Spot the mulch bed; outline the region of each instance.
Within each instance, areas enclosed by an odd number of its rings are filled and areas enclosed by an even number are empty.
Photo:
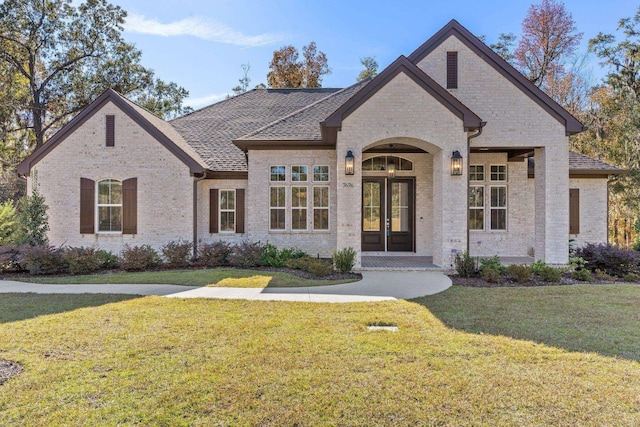
[[[504,278],[496,283],[492,283],[488,282],[481,277],[472,277],[466,278],[451,274],[447,276],[451,279],[454,286],[475,287],[485,287],[489,288],[498,287],[523,287],[546,286],[555,286],[581,284],[588,284],[592,283],[605,284],[621,283],[623,281],[605,280],[594,278],[594,282],[589,282],[579,281],[571,278],[571,274],[563,274],[561,278],[560,282],[544,282],[536,279],[535,277],[526,282],[520,283],[509,278]]]
[[[23,372],[23,367],[19,364],[15,362],[7,360],[0,359],[0,385],[4,384],[7,380],[18,375]]]

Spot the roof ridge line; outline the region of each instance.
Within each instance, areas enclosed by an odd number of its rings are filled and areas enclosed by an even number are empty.
[[[328,99],[349,89],[358,84],[363,83],[360,81],[332,93],[327,96],[320,99],[293,112],[257,129],[234,140],[243,140],[259,133],[266,129],[267,129],[310,108]]]

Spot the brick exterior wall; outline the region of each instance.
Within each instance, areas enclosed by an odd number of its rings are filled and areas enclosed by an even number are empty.
[[[602,243],[607,242],[608,234],[608,217],[607,213],[608,205],[607,201],[608,193],[607,189],[608,185],[608,179],[604,178],[569,178],[569,187],[572,189],[579,189],[580,234],[570,234],[570,238],[575,239],[574,246],[578,247],[588,243]]]
[[[119,253],[123,244],[139,245],[148,244],[157,249],[170,240],[182,239],[192,241],[192,181],[188,167],[113,104],[109,102],[33,167],[30,183],[36,171],[39,189],[49,207],[48,211],[50,228],[49,238],[52,245],[91,246],[103,248]],[[80,178],[88,178],[97,181],[110,178],[122,181],[137,176],[137,235],[109,234],[80,234]],[[105,147],[106,115],[115,115],[115,147]]]
[[[336,153],[332,150],[250,150],[248,155],[249,161],[249,172],[247,196],[247,239],[254,241],[269,242],[279,247],[296,247],[305,251],[313,256],[330,257],[336,248],[336,237],[337,231],[336,220],[338,210],[336,188]],[[322,186],[329,185],[329,231],[313,231],[312,189],[314,185]],[[286,187],[286,230],[270,231],[269,190],[271,184]],[[309,188],[307,218],[307,231],[291,230],[291,186],[305,186]],[[291,166],[304,166],[308,166],[309,177],[307,182],[291,182]],[[313,182],[313,165],[320,166],[329,166],[329,183]],[[270,183],[270,166],[286,166],[286,181],[279,183]],[[353,201],[350,209],[354,209]],[[344,166],[344,157],[341,162]]]
[[[198,182],[197,187],[198,208],[197,217],[197,235],[198,245],[206,244],[215,242],[219,240],[223,240],[233,244],[238,243],[248,239],[250,224],[246,213],[247,211],[248,194],[246,190],[248,187],[247,180],[236,180],[206,179]],[[229,190],[245,189],[245,233],[220,232],[216,233],[210,233],[210,189]]]

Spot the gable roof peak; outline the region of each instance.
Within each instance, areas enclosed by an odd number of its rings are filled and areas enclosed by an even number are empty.
[[[419,63],[451,36],[454,36],[510,82],[557,120],[565,126],[566,136],[582,132],[587,128],[559,104],[538,87],[532,83],[517,70],[456,20],[452,19],[429,39],[409,55],[408,59],[415,64]]]

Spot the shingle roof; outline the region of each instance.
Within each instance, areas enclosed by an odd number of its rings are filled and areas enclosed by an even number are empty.
[[[626,173],[626,170],[602,161],[577,152],[570,151],[569,156],[569,169],[571,173],[602,174],[619,174]]]
[[[341,89],[321,88],[323,89],[254,89],[243,94],[214,104],[169,122],[182,137],[198,154],[203,159],[210,170],[217,171],[247,171],[246,158],[242,150],[235,146],[232,141],[262,128],[333,94]],[[319,129],[319,119],[317,125]]]
[[[372,79],[367,79],[346,88],[339,90],[324,98],[293,113],[263,127],[236,139],[237,140],[287,140],[308,141],[321,140],[322,136],[320,123],[324,120],[370,81]]]

